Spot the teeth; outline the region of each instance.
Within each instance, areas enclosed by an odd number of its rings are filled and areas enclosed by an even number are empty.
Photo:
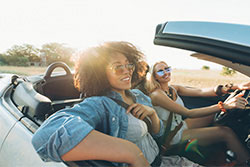
[[[131,78],[128,77],[121,80],[127,81]]]

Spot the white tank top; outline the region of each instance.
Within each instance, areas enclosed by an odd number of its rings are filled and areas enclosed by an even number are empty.
[[[173,113],[173,117],[171,127],[171,131],[175,129],[175,127],[179,125],[179,123],[183,122],[183,126],[181,128],[176,134],[170,143],[171,145],[179,143],[181,141],[183,130],[187,129],[187,125],[185,121],[183,121],[182,116],[176,113]],[[163,121],[164,127],[166,127],[167,121],[170,114],[170,112],[164,108],[163,108],[159,106],[154,106],[154,108],[156,111],[160,119]],[[174,89],[176,88],[171,87],[175,92],[177,96],[175,103],[176,101],[176,103],[181,105],[184,106],[184,104],[182,100],[178,95],[176,90]]]
[[[139,147],[150,164],[154,161],[155,157],[158,155],[159,151],[158,145],[157,144],[148,131],[148,129],[146,124],[144,121],[140,120],[135,117],[130,113],[128,113],[128,128],[126,136],[126,139],[134,143]]]

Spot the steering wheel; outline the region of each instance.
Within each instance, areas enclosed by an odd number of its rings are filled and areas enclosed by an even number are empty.
[[[232,110],[228,110],[225,112],[216,113],[216,114],[214,118],[214,122],[218,124],[223,125],[227,123],[227,121],[228,121],[232,118],[234,118],[234,114],[240,110],[241,109],[230,109]],[[250,90],[238,90],[238,89],[234,91],[225,101],[227,101],[227,100],[232,98],[236,96],[242,92],[244,92],[243,96],[241,97],[245,98],[249,98],[248,97],[250,94]]]
[[[53,64],[49,65],[45,73],[44,79],[46,80],[51,77],[51,75],[54,69],[59,67],[63,68],[66,72],[66,75],[72,75],[72,74],[68,65],[63,62],[54,62],[56,63],[51,63]]]

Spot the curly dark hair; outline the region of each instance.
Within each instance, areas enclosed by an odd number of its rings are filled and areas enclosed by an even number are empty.
[[[139,50],[131,43],[122,41],[119,42],[113,41],[109,42],[106,42],[101,45],[94,47],[92,47],[83,52],[79,54],[78,60],[75,66],[74,84],[77,89],[82,93],[83,93],[85,97],[96,96],[100,96],[105,95],[105,93],[111,90],[111,85],[110,85],[106,75],[106,69],[109,62],[110,58],[115,56],[119,53],[123,54],[127,58],[129,62],[134,64],[135,68],[134,72],[132,76],[132,85],[140,80],[144,73],[141,69],[146,69],[144,63],[140,63],[145,57],[143,53]]]

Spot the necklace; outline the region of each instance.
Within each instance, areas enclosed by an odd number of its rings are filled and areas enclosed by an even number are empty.
[[[172,89],[173,88],[169,87],[169,91],[164,91],[167,95],[167,96],[173,100],[173,94]]]
[[[173,99],[173,94],[166,91],[165,92],[169,98]]]

